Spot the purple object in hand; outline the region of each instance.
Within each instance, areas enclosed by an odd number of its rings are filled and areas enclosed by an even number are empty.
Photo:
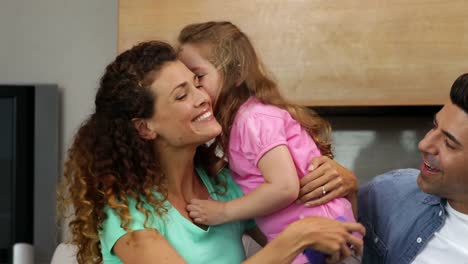
[[[307,258],[309,263],[312,264],[324,264],[325,262],[326,254],[320,252],[309,248],[308,248],[304,250],[303,253],[306,257]],[[346,218],[342,216],[340,216],[336,218],[336,220],[345,222],[346,220]]]

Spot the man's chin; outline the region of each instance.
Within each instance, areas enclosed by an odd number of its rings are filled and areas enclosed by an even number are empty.
[[[417,179],[417,183],[420,189],[424,192],[430,194],[435,194],[433,186],[430,182],[428,182],[427,178],[433,176],[429,176],[422,174],[424,173],[420,173]]]

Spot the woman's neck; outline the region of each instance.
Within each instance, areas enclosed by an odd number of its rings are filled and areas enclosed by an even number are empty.
[[[167,179],[169,195],[175,197],[188,198],[186,199],[192,198],[186,196],[193,196],[195,192],[194,187],[199,180],[195,173],[194,159],[196,148],[187,148],[183,149],[164,146],[157,146],[156,148],[163,173],[165,178]]]
[[[187,204],[194,198],[201,199],[209,199],[209,194],[207,189],[201,180],[196,174],[194,164],[194,159],[196,148],[177,149],[162,145],[155,145],[155,150],[159,159],[164,176],[167,180],[168,186],[168,196],[167,198],[173,207],[184,217],[190,221],[192,221],[186,208]],[[206,229],[205,225],[199,227]]]

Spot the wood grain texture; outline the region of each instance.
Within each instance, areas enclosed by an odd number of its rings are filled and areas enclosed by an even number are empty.
[[[468,72],[468,1],[464,0],[302,0],[244,0],[228,1],[210,0],[194,1],[172,0],[119,0],[119,52],[127,49],[141,41],[153,39],[165,40],[175,44],[178,33],[187,24],[212,20],[228,20],[239,26],[252,40],[260,56],[278,82],[286,97],[300,104],[312,106],[327,106],[418,105],[444,104],[448,97],[448,92],[453,81],[463,72]]]

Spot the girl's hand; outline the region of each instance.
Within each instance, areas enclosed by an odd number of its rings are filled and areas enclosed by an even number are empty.
[[[357,177],[349,170],[330,158],[325,156],[322,156],[313,158],[309,168],[310,173],[303,177],[300,182],[300,186],[299,201],[310,207],[324,204],[335,198],[342,197],[355,194],[358,189],[358,184]]]
[[[224,223],[228,221],[225,208],[226,207],[224,202],[209,200],[192,199],[187,206],[186,209],[189,213],[189,216],[193,219],[195,223],[199,224],[210,225],[216,225]]]

